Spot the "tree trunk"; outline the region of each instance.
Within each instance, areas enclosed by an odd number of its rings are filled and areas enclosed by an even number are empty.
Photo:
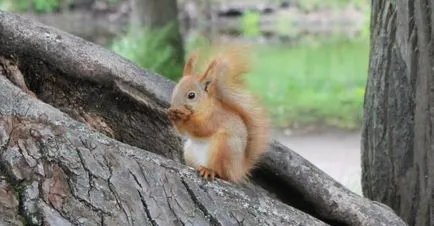
[[[163,77],[142,70],[128,61],[101,47],[61,31],[12,14],[0,12],[0,211],[2,215],[0,224],[17,225],[28,223],[39,225],[200,225],[389,225],[402,226],[406,225],[389,207],[354,194],[293,151],[275,142],[270,142],[270,152],[265,155],[259,167],[253,174],[252,183],[245,185],[235,185],[219,180],[207,182],[198,177],[193,170],[185,166],[181,157],[181,140],[174,131],[165,114],[174,84]]]
[[[364,121],[362,140],[362,182],[363,192],[366,197],[386,204],[396,211],[409,225],[426,226],[434,226],[434,132],[433,128],[434,118],[434,23],[434,2],[429,0],[392,1],[388,0],[372,0],[371,32],[371,50],[368,82],[365,96]]]
[[[178,19],[178,9],[177,0],[131,0],[132,4],[131,21],[132,29],[140,30],[142,28],[158,29],[162,28],[166,26],[171,26],[171,28],[166,41],[172,47],[173,51],[173,59],[176,59],[177,64],[183,65],[184,61],[184,55],[183,40],[180,31],[180,27]]]
[[[197,0],[193,3],[196,4],[199,12],[199,14],[198,18],[202,18],[200,20],[196,22],[197,27],[201,34],[202,35],[206,38],[207,42],[211,43],[215,42],[218,38],[219,34],[217,34],[215,23],[215,14],[213,11],[213,0]]]

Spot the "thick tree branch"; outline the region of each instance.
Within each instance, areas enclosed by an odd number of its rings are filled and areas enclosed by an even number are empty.
[[[146,224],[165,224],[207,222],[214,225],[243,224],[249,225],[282,224],[324,225],[324,221],[332,225],[406,225],[389,208],[361,197],[351,192],[306,160],[291,150],[275,142],[270,144],[271,152],[266,155],[259,169],[255,171],[252,184],[245,186],[237,186],[218,180],[212,183],[204,183],[189,169],[182,165],[180,152],[181,142],[166,118],[165,112],[174,83],[154,74],[142,70],[130,62],[103,48],[61,31],[8,13],[0,12],[0,54],[12,61],[16,61],[28,87],[39,99],[31,98],[3,77],[0,81],[0,113],[4,126],[0,131],[4,149],[1,159],[8,173],[5,181],[15,189],[17,184],[25,187],[24,191],[34,191],[28,187],[33,183],[37,183],[37,196],[30,201],[20,198],[20,203],[37,203],[40,219],[62,219],[66,222],[76,223],[82,220],[89,220],[89,224],[116,223],[130,224],[134,220]],[[27,132],[13,132],[10,126],[18,128],[33,128],[40,133],[52,134],[37,139]],[[33,167],[29,167],[23,150],[27,141],[33,156],[43,156],[32,162]],[[12,138],[22,133],[23,141]],[[24,211],[22,215],[28,218],[31,211]],[[44,169],[44,174],[37,173],[36,169]],[[89,127],[101,132],[90,131]]]
[[[89,129],[83,124],[69,118],[66,114],[27,95],[16,87],[4,77],[0,77],[0,98],[1,168],[7,173],[2,183],[11,185],[4,197],[8,197],[9,202],[16,207],[18,198],[21,207],[15,208],[15,215],[21,208],[23,217],[35,224],[39,225],[45,222],[50,225],[86,223],[88,225],[130,225],[134,224],[143,225],[170,225],[180,223],[229,225],[243,222],[248,225],[277,224],[283,222],[287,224],[326,225],[313,217],[271,198],[266,191],[258,187],[238,187],[226,182],[218,181],[208,183],[200,179],[194,172],[183,165],[155,154],[119,142]],[[14,214],[9,214],[10,221],[14,221]],[[11,195],[13,191],[19,193],[18,197]]]

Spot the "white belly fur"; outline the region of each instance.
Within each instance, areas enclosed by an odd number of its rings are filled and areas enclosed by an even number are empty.
[[[194,165],[208,167],[209,154],[210,150],[209,145],[209,141],[207,140],[197,140],[189,138],[186,142],[184,146],[184,156],[190,160]]]

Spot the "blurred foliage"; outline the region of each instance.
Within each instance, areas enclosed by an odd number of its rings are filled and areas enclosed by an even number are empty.
[[[36,11],[43,12],[51,12],[58,8],[59,6],[59,1],[61,0],[33,0],[34,6],[36,10]],[[18,0],[23,2],[26,0]]]
[[[162,75],[170,79],[175,80],[179,78],[182,74],[183,65],[180,65],[173,60],[173,50],[171,46],[166,43],[167,38],[173,30],[171,24],[161,29],[155,30],[145,29],[141,31],[130,31],[123,37],[117,40],[112,44],[111,49],[118,54],[134,62],[141,67],[149,69],[154,72]]]
[[[202,34],[200,32],[196,31],[197,32],[191,32],[189,37],[185,39],[185,43],[184,46],[186,55],[186,59],[187,58],[191,55],[193,51],[199,48],[203,49],[207,49],[209,47],[210,43],[208,39]]]
[[[24,11],[33,10],[37,12],[44,13],[49,13],[54,11],[58,9],[61,4],[75,1],[73,0],[0,0],[0,9],[11,11]],[[303,10],[308,11],[312,11],[327,8],[341,8],[347,6],[351,4],[360,8],[369,7],[370,0],[296,0],[292,2],[298,7]],[[117,3],[121,0],[107,0],[108,3]],[[222,1],[224,0],[210,0],[216,2]],[[273,0],[278,2],[282,2],[285,0]],[[247,0],[237,0],[242,2]],[[190,0],[183,0],[186,1],[192,1]]]
[[[33,11],[37,13],[51,13],[60,10],[63,4],[65,6],[72,3],[76,0],[0,0],[0,9],[7,11],[20,12]],[[115,4],[120,2],[122,0],[104,0],[109,4]]]
[[[71,1],[69,0],[0,0],[0,9],[6,10],[9,11],[16,11],[21,12],[25,11],[32,10],[39,13],[49,13],[54,11],[58,9],[63,1]]]
[[[243,35],[248,36],[256,36],[260,35],[259,22],[260,24],[261,15],[259,12],[251,11],[247,11],[247,12],[243,14],[241,22],[242,29]]]

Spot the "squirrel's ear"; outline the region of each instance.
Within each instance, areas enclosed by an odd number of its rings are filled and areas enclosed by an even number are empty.
[[[199,80],[201,83],[211,79],[212,76],[215,72],[217,64],[217,60],[213,60],[208,66],[208,67],[204,73]]]
[[[209,85],[210,85],[212,81],[206,81],[204,84],[204,90],[205,92],[209,92]]]
[[[202,85],[203,85],[204,89],[205,92],[212,93],[213,91],[213,83],[214,75],[216,71],[218,62],[217,60],[213,60],[209,65],[207,69],[204,74],[203,74],[199,80]]]
[[[193,52],[187,61],[184,67],[183,73],[183,77],[184,76],[192,75],[193,69],[193,67],[197,60],[198,56],[198,52],[196,51],[197,52]]]

